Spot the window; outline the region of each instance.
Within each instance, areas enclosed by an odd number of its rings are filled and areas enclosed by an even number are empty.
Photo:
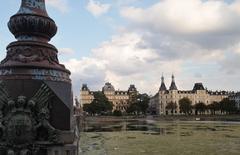
[[[70,151],[68,149],[66,152],[66,155],[70,155]]]

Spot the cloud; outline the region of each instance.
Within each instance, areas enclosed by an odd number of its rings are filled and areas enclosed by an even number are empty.
[[[221,66],[223,70],[224,70],[226,74],[233,75],[237,75],[235,74],[239,73],[240,69],[240,65],[239,61],[240,59],[240,55],[238,54],[233,54],[229,56],[224,59],[221,63],[222,66]]]
[[[143,38],[148,48],[155,49],[159,55],[159,57],[165,60],[170,60],[174,59],[179,60],[187,60],[194,61],[194,60],[207,63],[212,61],[219,64],[226,57],[226,53],[233,52],[238,49],[232,49],[239,43],[240,37],[240,14],[239,1],[234,1],[231,3],[227,3],[223,1],[216,1],[186,0],[182,1],[174,0],[162,0],[148,8],[130,7],[124,7],[121,11],[122,16],[129,21],[128,31],[134,31],[143,35]]]
[[[220,60],[219,63],[221,67],[221,69],[226,75],[239,76],[240,76],[240,60],[239,62],[240,58],[240,41],[239,43],[232,47],[233,48],[228,49],[228,52],[226,52],[223,58],[223,59]]]
[[[233,20],[239,17],[238,9],[233,9],[236,4],[235,2],[231,5],[226,4],[224,1],[212,1],[190,0],[185,0],[181,1],[175,0],[163,0],[146,9],[131,7],[127,7],[122,9],[121,14],[125,17],[134,22],[137,23],[149,26],[152,25],[151,27],[157,30],[161,29],[167,32],[171,31],[171,32],[187,34],[209,33],[213,33],[217,31],[229,32],[230,28],[232,28],[239,31],[238,27],[240,23]]]
[[[86,8],[93,16],[97,17],[102,15],[108,12],[111,6],[110,4],[105,4],[98,2],[100,1],[94,0],[89,0],[88,4],[87,4]]]
[[[83,58],[79,60],[75,59],[71,59],[63,63],[64,65],[65,63],[66,68],[70,69],[71,73],[71,78],[73,82],[73,88],[75,95],[79,95],[79,93],[81,86],[83,83],[87,83],[90,87],[96,90],[97,90],[101,87],[105,80],[105,70],[104,62],[102,62],[94,58],[90,58],[84,57]]]
[[[54,8],[55,8],[63,13],[65,13],[69,11],[69,6],[67,0],[46,0],[46,3],[48,3],[48,5]]]
[[[120,89],[127,90],[130,84],[136,84],[141,92],[149,90],[150,92],[149,85],[153,85],[157,89],[161,74],[163,70],[167,70],[171,71],[166,73],[170,75],[173,71],[176,73],[180,72],[181,61],[170,61],[166,62],[158,58],[158,54],[154,51],[150,49],[142,49],[141,44],[144,44],[143,40],[138,34],[132,33],[117,35],[112,37],[110,41],[103,42],[100,46],[92,50],[91,55],[93,56],[86,58],[86,57],[79,60],[72,59],[63,63],[72,71],[72,76],[73,82],[79,86],[79,83],[87,83],[95,89],[101,88],[105,82],[109,81],[114,84],[115,88]]]
[[[235,1],[231,6],[233,10],[239,13],[240,13],[240,0],[235,0]]]
[[[75,53],[75,51],[73,49],[69,48],[60,48],[58,49],[59,55],[71,55]]]
[[[81,83],[87,83],[95,89],[101,88],[105,82],[109,81],[114,84],[115,88],[126,89],[131,83],[135,84],[140,91],[153,94],[157,91],[160,84],[160,78],[163,72],[166,77],[170,77],[172,73],[176,74],[176,79],[179,89],[192,89],[193,82],[203,82],[205,86],[211,89],[239,89],[240,85],[236,80],[240,75],[239,69],[240,65],[239,61],[240,57],[240,13],[237,0],[231,3],[226,3],[223,1],[208,0],[210,1],[194,0],[162,0],[147,8],[143,8],[130,6],[122,8],[120,12],[122,17],[127,21],[127,25],[122,28],[109,40],[102,43],[91,51],[91,55],[82,59],[67,61],[66,64],[72,72],[73,80],[80,85],[79,79],[81,78]],[[171,78],[166,78],[166,84],[169,85]],[[232,74],[230,79],[227,74]],[[234,79],[236,84],[234,86]]]
[[[150,31],[150,33],[154,33],[160,36],[166,35],[178,40],[182,39],[191,41],[206,48],[213,48],[230,46],[238,40],[240,35],[240,28],[239,30],[240,23],[239,18],[240,14],[239,10],[235,7],[237,2],[230,4],[228,4],[223,1],[212,1],[190,0],[185,0],[181,1],[177,0],[163,0],[146,9],[134,7],[126,7],[121,10],[121,15],[127,19],[132,24],[134,28],[142,29],[146,29]]]

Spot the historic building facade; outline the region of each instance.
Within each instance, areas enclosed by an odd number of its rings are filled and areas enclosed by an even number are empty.
[[[110,83],[108,82],[103,86],[102,91],[108,99],[109,101],[113,103],[113,110],[118,110],[124,112],[125,112],[129,105],[129,102],[134,95],[135,97],[138,93],[137,89],[136,89],[135,85],[130,85],[127,91],[117,90],[115,90],[114,86]],[[94,91],[90,91],[90,90],[87,85],[88,84],[83,84],[80,93],[80,102],[83,106],[85,104],[90,104],[94,99]]]
[[[225,91],[210,91],[204,88],[202,83],[195,83],[195,84],[192,90],[178,90],[177,86],[176,85],[174,75],[172,77],[172,81],[170,86],[169,89],[167,89],[164,81],[164,77],[161,78],[161,85],[158,92],[150,99],[150,110],[154,113],[158,114],[159,115],[163,115],[170,114],[170,110],[166,109],[167,104],[171,102],[176,103],[177,107],[176,111],[173,112],[176,114],[181,114],[181,112],[179,109],[179,100],[185,97],[190,99],[192,103],[192,105],[194,105],[198,103],[204,103],[208,105],[214,102],[214,101],[219,102],[223,99],[228,97],[229,93]]]
[[[231,94],[229,97],[230,100],[235,101],[237,108],[240,109],[240,92],[236,92],[238,93]]]

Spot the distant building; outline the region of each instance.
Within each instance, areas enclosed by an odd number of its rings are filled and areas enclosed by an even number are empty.
[[[129,102],[131,99],[133,97],[138,94],[138,92],[135,86],[136,85],[130,85],[127,91],[117,90],[115,90],[114,86],[110,83],[108,82],[103,86],[102,91],[108,99],[109,101],[113,103],[113,110],[118,110],[123,112],[127,111],[126,110],[129,106]],[[90,104],[94,99],[94,91],[90,91],[87,85],[88,84],[83,84],[80,93],[80,102],[82,105],[86,104]]]
[[[237,108],[240,110],[240,92],[236,92],[238,93],[235,93],[229,96],[229,100],[235,101],[236,103]]]
[[[176,114],[180,114],[182,113],[179,108],[179,100],[185,97],[189,98],[191,100],[192,104],[193,105],[194,105],[201,102],[206,104],[207,105],[208,105],[214,102],[214,101],[219,102],[223,99],[228,97],[229,93],[225,91],[215,91],[215,92],[205,89],[202,83],[195,83],[195,84],[192,90],[178,90],[177,86],[176,85],[174,75],[172,75],[172,81],[170,86],[169,89],[167,89],[164,81],[164,77],[161,78],[161,85],[158,92],[150,99],[150,108],[152,112],[157,114],[162,115],[170,114],[170,110],[167,110],[166,107],[168,103],[173,102],[177,104],[177,109],[173,112]]]

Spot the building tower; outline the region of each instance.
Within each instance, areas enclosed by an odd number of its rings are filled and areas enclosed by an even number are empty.
[[[159,91],[166,91],[167,90],[166,87],[164,80],[164,76],[162,74],[161,81],[161,87],[160,85]]]
[[[73,102],[71,81],[69,77],[70,73],[58,60],[58,50],[52,45],[48,43],[57,31],[57,27],[54,21],[47,14],[45,6],[45,0],[22,0],[19,11],[11,17],[8,23],[8,28],[15,37],[17,41],[10,43],[7,47],[7,53],[6,58],[0,63],[0,118],[0,155],[55,155],[59,154],[64,155],[77,155],[75,141],[75,135],[73,129]]]
[[[175,78],[173,74],[172,76],[172,80],[169,90],[178,90],[176,85],[175,82]]]
[[[127,101],[131,104],[134,103],[137,99],[138,92],[136,87],[134,86],[136,85],[131,84],[128,89],[129,101]]]
[[[137,92],[137,90],[134,84],[131,84],[128,89],[128,93],[133,93]]]

